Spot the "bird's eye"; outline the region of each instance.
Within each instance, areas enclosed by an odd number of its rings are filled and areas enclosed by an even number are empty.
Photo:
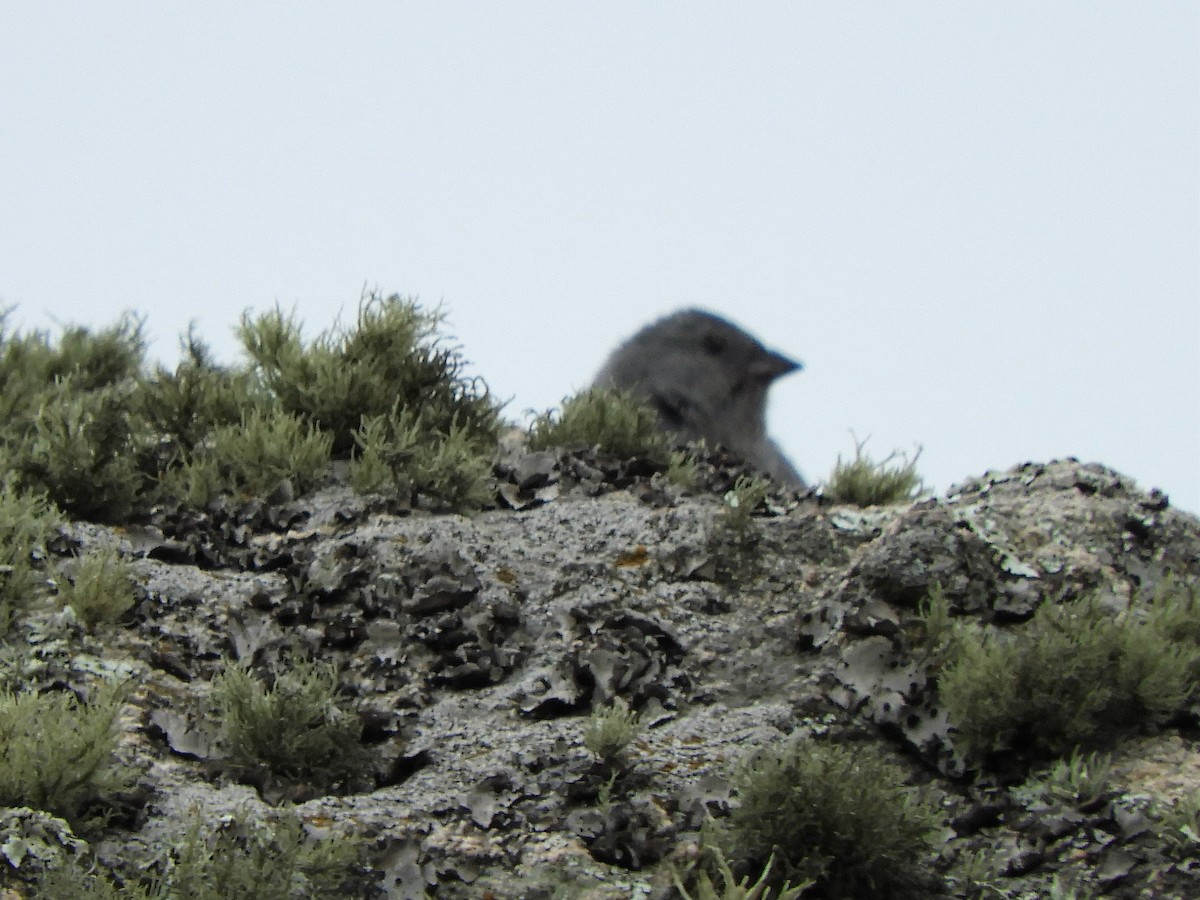
[[[721,354],[725,351],[726,344],[725,340],[718,334],[711,332],[706,332],[701,341],[703,350],[710,355],[716,356]]]

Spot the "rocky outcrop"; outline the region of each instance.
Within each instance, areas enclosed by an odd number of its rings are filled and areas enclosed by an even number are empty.
[[[195,817],[253,816],[290,802],[313,831],[345,833],[362,843],[371,866],[356,883],[363,896],[405,898],[670,897],[670,869],[694,858],[700,824],[736,806],[730,768],[750,751],[805,734],[877,742],[944,811],[944,829],[929,866],[944,873],[971,853],[987,860],[987,877],[1007,896],[1046,896],[1053,877],[1068,877],[1108,896],[1197,896],[1200,878],[1156,831],[1146,803],[1200,788],[1195,716],[1182,709],[1169,728],[1116,743],[1111,790],[1085,808],[1021,801],[997,773],[973,769],[959,754],[927,669],[907,639],[920,601],[939,584],[957,615],[999,624],[1026,622],[1040,604],[1093,595],[1119,608],[1174,575],[1200,577],[1200,521],[1110,470],[1073,461],[1030,464],[968,481],[942,498],[867,510],[829,505],[816,496],[772,495],[747,528],[732,534],[723,518],[721,491],[688,493],[644,472],[604,473],[582,461],[542,454],[508,468],[507,507],[469,517],[393,510],[336,486],[286,505],[234,504],[198,515],[163,514],[150,526],[120,530],[79,523],[64,530],[57,553],[112,545],[134,561],[142,600],[124,622],[85,633],[52,607],[18,624],[36,659],[38,683],[75,683],[107,670],[132,677],[119,755],[140,772],[133,810],[90,840],[91,852],[106,865],[147,866]],[[359,782],[320,788],[288,782],[239,783],[223,765],[208,708],[212,677],[232,659],[269,669],[289,652],[337,662],[341,692],[362,718],[371,764]],[[641,712],[646,726],[612,775],[581,743],[589,714],[618,697]],[[947,880],[946,896],[968,895]]]

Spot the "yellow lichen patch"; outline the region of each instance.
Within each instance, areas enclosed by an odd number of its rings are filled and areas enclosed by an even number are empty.
[[[619,554],[615,564],[619,567],[630,568],[644,566],[649,562],[649,556],[647,548],[643,545],[637,545],[632,549]]]

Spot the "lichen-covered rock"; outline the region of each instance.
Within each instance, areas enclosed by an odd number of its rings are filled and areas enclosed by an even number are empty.
[[[685,493],[651,471],[513,450],[498,470],[505,507],[468,517],[384,508],[337,487],[279,505],[220,503],[207,513],[164,512],[142,530],[72,525],[57,547],[117,546],[135,562],[142,600],[125,622],[87,635],[48,605],[20,622],[8,642],[27,647],[19,675],[32,685],[77,684],[118,667],[132,678],[119,754],[139,772],[145,807],[88,839],[100,861],[132,868],[151,865],[195,817],[267,815],[271,801],[292,800],[305,823],[358,841],[368,864],[352,887],[359,895],[398,898],[674,897],[669,865],[685,870],[695,858],[700,825],[737,805],[730,772],[746,754],[790,736],[852,736],[884,746],[944,812],[944,837],[927,862],[951,895],[972,896],[962,871],[1010,896],[1044,896],[1055,876],[1121,897],[1199,895],[1200,883],[1184,854],[1156,833],[1148,803],[1200,789],[1195,733],[1187,728],[1129,739],[1115,747],[1112,787],[1090,807],[1022,805],[1002,779],[961,760],[937,696],[936,673],[914,637],[921,604],[937,584],[958,620],[1020,627],[1041,604],[1092,595],[1118,608],[1173,575],[1200,577],[1200,522],[1109,470],[1072,461],[1023,466],[969,481],[942,498],[868,511],[832,506],[814,495],[774,494],[744,535],[729,534],[720,496],[730,480],[709,471],[699,493]],[[267,792],[223,766],[209,692],[212,676],[235,661],[269,673],[293,652],[337,663],[341,696],[363,719],[363,744],[377,756],[370,789],[351,793],[316,783]],[[585,717],[618,696],[642,713],[643,729],[612,766],[602,765],[581,745]],[[1175,724],[1196,724],[1182,708]]]

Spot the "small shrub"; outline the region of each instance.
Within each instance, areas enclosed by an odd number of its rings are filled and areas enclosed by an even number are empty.
[[[329,897],[342,895],[341,883],[356,861],[356,849],[348,839],[340,837],[312,840],[307,836],[303,822],[296,815],[287,815],[276,823],[225,820],[215,829],[205,834],[198,816],[172,854],[173,858],[165,876],[166,896],[191,900],[290,900],[297,897]]]
[[[135,417],[132,387],[127,384],[82,391],[71,379],[65,379],[39,395],[39,409],[33,421],[32,433],[12,448],[12,463],[28,486],[45,491],[60,509],[85,519],[116,524],[128,519],[144,482],[137,463],[138,443],[145,439],[144,428]]]
[[[594,710],[584,730],[583,743],[588,750],[607,761],[612,761],[638,734],[641,727],[640,714],[633,712],[623,698],[617,697],[611,705]]]
[[[916,464],[920,454],[919,449],[910,461],[905,455],[894,452],[879,463],[864,454],[865,441],[856,442],[854,459],[844,463],[840,456],[824,490],[825,495],[835,502],[863,506],[894,504],[913,500],[923,489],[923,484],[916,472]]]
[[[1139,617],[1132,610],[1116,617],[1092,600],[1059,605],[1045,603],[1025,625],[1011,633],[978,633],[965,628],[957,629],[948,661],[938,677],[938,691],[954,730],[954,741],[967,759],[982,763],[993,752],[1017,749],[1057,758],[1077,748],[1092,749],[1145,724],[1163,722],[1179,708],[1193,689],[1200,648],[1164,639],[1163,624],[1175,611],[1166,603]]]
[[[564,399],[560,415],[549,412],[537,417],[531,425],[529,445],[532,449],[596,447],[601,451],[623,459],[636,457],[664,466],[670,462],[671,438],[660,426],[658,416],[650,405],[636,395],[612,389],[590,389]]]
[[[181,838],[155,868],[163,872],[141,883],[130,874],[119,881],[98,866],[87,868],[77,859],[40,877],[37,896],[46,900],[293,900],[300,897],[323,897],[340,895],[343,880],[357,862],[357,848],[344,836],[310,839],[301,820],[294,814],[285,815],[276,823],[223,817],[214,829],[206,827],[198,812]]]
[[[118,883],[110,873],[95,866],[86,867],[77,860],[73,860],[62,867],[44,872],[38,880],[36,896],[41,900],[174,900],[158,882],[148,887],[129,878]]]
[[[238,425],[225,425],[214,429],[207,444],[192,455],[185,464],[164,479],[165,490],[197,506],[202,506],[218,493],[233,492],[251,496],[267,497],[287,481],[297,495],[311,489],[328,468],[332,438],[296,416],[281,412],[268,413],[252,408]]]
[[[184,356],[172,373],[159,366],[154,375],[143,380],[141,394],[144,416],[154,431],[164,438],[175,453],[190,454],[208,437],[215,427],[238,425],[251,409],[265,413],[271,399],[249,372],[219,367],[213,360],[211,350],[190,329],[182,341]]]
[[[223,743],[235,763],[255,769],[263,767],[280,778],[334,781],[360,773],[363,762],[360,740],[362,726],[356,715],[337,704],[337,675],[334,666],[300,661],[276,676],[269,688],[239,665],[230,666],[213,681],[213,694],[222,722]]]
[[[465,364],[458,350],[445,344],[437,335],[441,313],[422,310],[413,300],[369,294],[360,301],[356,326],[353,330],[333,329],[322,334],[307,347],[302,340],[300,324],[277,310],[255,319],[245,314],[238,332],[264,383],[286,412],[302,417],[332,436],[334,458],[347,457],[355,446],[354,435],[364,417],[386,416],[396,407],[421,411],[423,424],[446,436],[455,425],[472,439],[494,444],[498,430],[498,410],[482,381],[464,377]]]
[[[1187,794],[1156,804],[1152,807],[1152,812],[1157,822],[1157,832],[1163,839],[1175,857],[1181,859],[1191,859],[1200,858],[1200,791],[1193,791]]]
[[[127,780],[113,757],[117,736],[117,720],[124,691],[121,685],[105,684],[89,701],[81,702],[69,692],[37,693],[30,691],[0,693],[0,806],[30,806],[73,820],[87,804],[106,793],[124,788]]]
[[[935,812],[904,785],[904,773],[869,745],[850,747],[809,740],[791,740],[781,747],[756,753],[736,771],[734,781],[741,802],[729,819],[728,836],[731,856],[744,861],[751,871],[762,871],[767,884],[778,888],[786,877],[794,883],[811,882],[823,896],[927,897],[928,877],[923,862],[931,847],[931,831],[936,821]],[[773,857],[779,865],[777,871],[765,871]]]
[[[950,604],[940,583],[936,583],[930,590],[926,598],[918,604],[918,619],[921,631],[920,636],[921,646],[933,656],[939,658],[944,656],[955,632],[953,621],[950,614]]]
[[[62,599],[73,611],[77,620],[90,630],[100,623],[114,623],[136,604],[130,567],[115,550],[102,550],[87,554],[77,561],[73,575],[61,588]]]
[[[24,335],[6,333],[6,320],[12,309],[0,310],[0,419],[10,431],[28,430],[37,412],[39,395],[59,381],[70,380],[76,391],[88,392],[123,383],[136,377],[142,365],[145,349],[142,320],[132,315],[124,315],[116,325],[96,333],[80,327],[66,328],[56,346],[45,331],[37,331]]]
[[[27,604],[30,593],[38,583],[38,577],[32,563],[33,554],[49,535],[54,519],[51,506],[44,497],[18,489],[12,474],[0,474],[0,636],[5,635],[11,626],[13,615]]]
[[[413,504],[420,496],[459,511],[478,509],[490,501],[493,493],[489,482],[493,444],[483,442],[466,428],[453,422],[444,434],[422,414],[397,406],[387,416],[365,417],[355,435],[358,452],[350,467],[350,480],[353,487],[362,493],[394,493],[406,495]]]

